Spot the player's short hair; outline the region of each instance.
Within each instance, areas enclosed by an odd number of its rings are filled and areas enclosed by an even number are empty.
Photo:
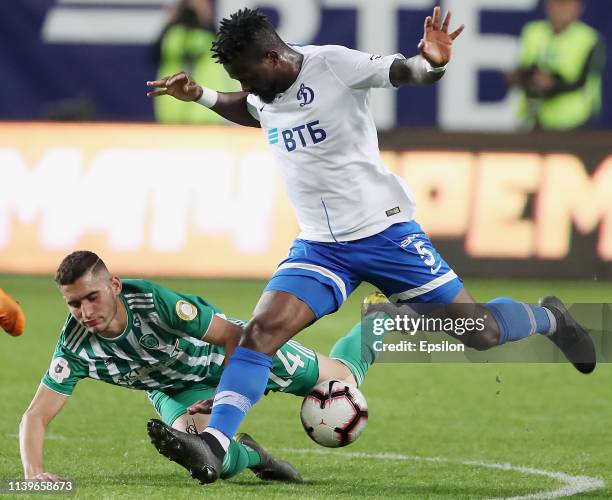
[[[64,258],[56,271],[55,280],[58,285],[68,285],[72,284],[84,275],[91,270],[96,273],[104,270],[108,271],[106,265],[98,255],[90,251],[75,251]]]
[[[228,18],[224,18],[221,22],[212,46],[213,57],[221,64],[229,64],[248,50],[255,55],[263,56],[267,51],[284,43],[266,17],[257,9],[244,8],[232,14]]]

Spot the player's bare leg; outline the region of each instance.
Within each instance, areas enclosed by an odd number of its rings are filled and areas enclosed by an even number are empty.
[[[446,316],[453,318],[460,318],[470,314],[474,318],[484,318],[484,330],[467,335],[456,335],[451,333],[450,335],[459,340],[469,347],[478,350],[487,350],[500,344],[500,333],[498,325],[495,319],[484,306],[477,304],[469,292],[463,287],[453,301],[453,302],[445,307]]]
[[[316,320],[315,315],[305,303],[290,293],[279,291],[266,291],[261,297],[255,308],[252,318],[245,328],[245,333],[239,345],[272,356],[283,344]]]
[[[203,431],[206,427],[210,419],[210,414],[200,414],[202,413],[193,414],[185,413],[177,418],[172,424],[172,428],[186,433],[197,434]]]
[[[355,386],[358,385],[353,374],[347,366],[337,359],[332,359],[317,352],[317,357],[319,368],[319,377],[317,381],[317,384],[327,380],[339,380]]]

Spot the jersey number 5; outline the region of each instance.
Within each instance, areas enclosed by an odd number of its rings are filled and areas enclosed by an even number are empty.
[[[436,274],[439,270],[441,266],[441,260],[434,268],[435,261],[435,257],[432,252],[428,249],[424,247],[425,241],[417,241],[413,244],[415,248],[421,257],[425,265],[430,266],[430,270],[432,274]]]

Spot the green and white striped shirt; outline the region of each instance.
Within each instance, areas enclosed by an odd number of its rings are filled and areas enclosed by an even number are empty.
[[[178,293],[147,281],[126,279],[120,296],[128,315],[128,323],[124,332],[116,338],[108,339],[90,332],[71,315],[66,320],[54,353],[50,368],[41,381],[50,389],[65,395],[71,395],[78,381],[87,377],[112,384],[140,390],[165,389],[182,389],[197,383],[216,386],[223,370],[222,364],[225,356],[223,347],[215,346],[201,340],[210,326],[213,316],[221,311],[197,296]]]

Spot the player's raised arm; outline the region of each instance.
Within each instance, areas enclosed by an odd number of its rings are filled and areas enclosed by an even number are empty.
[[[60,481],[64,479],[45,470],[43,463],[43,454],[45,431],[48,425],[59,412],[67,401],[68,397],[53,391],[41,384],[38,389],[31,403],[22,418],[19,430],[20,451],[24,472],[25,479],[52,481]]]
[[[156,97],[168,95],[182,101],[198,103],[209,108],[227,120],[240,125],[259,128],[260,124],[249,112],[247,106],[247,92],[218,92],[201,86],[185,73],[181,72],[174,75],[157,80],[147,82],[147,86],[153,89],[146,93],[148,97]]]
[[[424,25],[424,35],[419,44],[420,54],[407,60],[398,59],[394,61],[390,69],[390,81],[396,86],[412,84],[417,85],[431,84],[441,79],[449,62],[450,62],[453,42],[464,31],[464,24],[449,34],[449,28],[451,17],[450,10],[446,15],[442,24],[440,7],[434,7],[433,16],[427,16]]]

